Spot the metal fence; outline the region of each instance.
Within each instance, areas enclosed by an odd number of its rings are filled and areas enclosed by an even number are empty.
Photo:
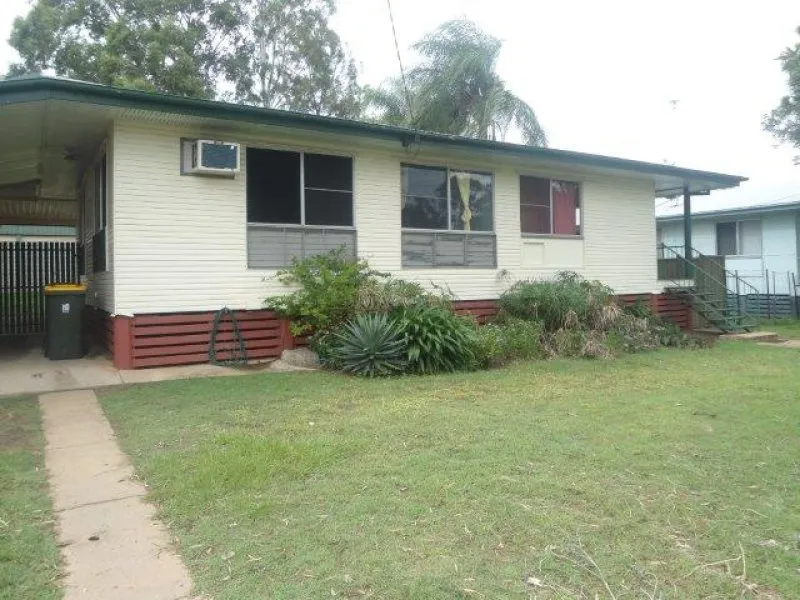
[[[0,242],[0,335],[22,335],[42,333],[44,329],[45,312],[44,301],[44,286],[52,284],[78,282],[79,276],[77,244],[73,242]]]

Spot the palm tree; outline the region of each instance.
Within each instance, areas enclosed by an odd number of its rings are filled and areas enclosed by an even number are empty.
[[[423,37],[413,48],[423,57],[422,63],[410,71],[407,78],[409,96],[407,100],[402,80],[393,79],[381,88],[369,88],[366,92],[367,103],[383,122],[411,126],[424,130],[463,135],[484,139],[503,139],[512,125],[521,133],[526,145],[547,146],[546,136],[532,108],[506,88],[504,83],[495,70],[502,42],[479,29],[475,24],[467,20],[454,20],[442,24],[436,31]]]

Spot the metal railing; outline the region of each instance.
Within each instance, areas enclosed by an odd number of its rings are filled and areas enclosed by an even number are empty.
[[[723,262],[703,254],[692,248],[690,258],[684,256],[685,252],[679,252],[675,247],[662,245],[658,246],[659,256],[664,256],[659,261],[659,279],[670,281],[678,288],[687,292],[693,297],[695,310],[711,323],[725,330],[738,330],[744,328],[746,319],[750,316],[747,311],[747,304],[740,301],[742,288],[750,289],[757,293],[757,289],[733,272],[726,269]],[[728,302],[729,296],[735,296],[737,300],[732,309]],[[732,279],[735,283],[735,290],[730,288],[728,282]],[[712,265],[717,272],[713,274],[707,265]],[[691,286],[686,286],[686,281],[692,281]]]

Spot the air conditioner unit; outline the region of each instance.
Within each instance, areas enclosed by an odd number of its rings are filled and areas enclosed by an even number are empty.
[[[240,153],[239,145],[235,143],[207,140],[194,140],[191,145],[191,163],[189,171],[195,174],[220,175],[232,175],[240,171]]]

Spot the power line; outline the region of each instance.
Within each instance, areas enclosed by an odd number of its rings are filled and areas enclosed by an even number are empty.
[[[391,3],[391,0],[387,0],[387,4],[392,30],[396,50],[401,76],[402,83],[408,108],[410,119],[416,130],[416,125],[411,101],[411,97],[407,83],[400,50]]]

